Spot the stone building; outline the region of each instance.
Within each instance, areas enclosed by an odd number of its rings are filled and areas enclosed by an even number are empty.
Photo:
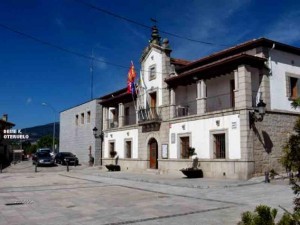
[[[141,54],[141,83],[138,87],[139,91],[137,95],[128,94],[125,88],[109,94],[100,98],[100,102],[103,107],[103,161],[105,165],[112,162],[111,152],[116,151],[119,157],[119,163],[122,169],[138,171],[152,169],[162,173],[172,173],[191,164],[188,151],[189,147],[193,147],[199,158],[201,168],[205,177],[222,177],[246,179],[272,169],[279,172],[285,170],[280,165],[278,160],[281,154],[282,146],[288,138],[296,119],[299,115],[299,111],[291,108],[290,103],[294,98],[299,97],[300,59],[300,49],[298,48],[263,38],[252,40],[216,53],[192,62],[171,57],[171,50],[167,39],[161,41],[157,28],[153,27],[150,43]],[[263,116],[257,112],[258,103],[266,104],[266,112]]]
[[[93,100],[60,112],[60,135],[59,152],[70,152],[75,153],[79,160],[79,163],[84,164],[88,164],[91,156],[94,158],[99,159],[101,158],[101,140],[94,137],[93,132],[94,127],[102,128],[101,121],[101,114],[102,110],[98,99]],[[95,165],[99,164],[101,160],[96,160]]]
[[[9,165],[12,159],[12,147],[9,139],[5,139],[4,137],[5,133],[4,130],[7,130],[12,128],[16,125],[8,121],[8,115],[6,114],[4,114],[0,120],[0,164],[3,164],[0,166],[4,166]]]

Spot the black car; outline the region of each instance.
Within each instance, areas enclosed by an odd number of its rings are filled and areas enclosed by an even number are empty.
[[[59,164],[60,164],[64,165],[68,163],[70,165],[78,165],[79,163],[79,161],[77,157],[73,153],[69,152],[60,152],[56,154],[55,158],[54,158],[56,163]]]
[[[39,166],[44,165],[48,165],[53,166],[55,164],[54,161],[53,157],[49,154],[51,153],[45,152],[39,152],[35,154],[32,158],[32,162],[33,164],[37,164]]]

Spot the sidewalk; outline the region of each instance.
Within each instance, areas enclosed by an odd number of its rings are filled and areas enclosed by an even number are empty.
[[[72,170],[71,173],[76,173],[101,177],[109,178],[126,180],[150,183],[160,184],[179,187],[185,187],[202,189],[215,188],[225,188],[238,187],[258,184],[260,183],[264,183],[264,176],[259,177],[255,177],[249,180],[242,180],[214,178],[195,178],[191,179],[187,178],[178,170],[178,174],[156,174],[155,171],[133,172],[124,171],[114,172],[110,172],[104,167],[101,168],[97,167],[88,167],[78,170]],[[272,180],[270,184],[288,184],[288,179],[284,179],[276,180]]]
[[[124,180],[141,182],[148,183],[160,184],[177,187],[184,187],[201,189],[216,188],[228,188],[246,186],[264,183],[264,176],[259,177],[255,177],[249,180],[240,180],[221,178],[195,178],[191,179],[187,178],[179,171],[175,174],[159,174],[154,170],[149,170],[141,172],[134,172],[124,171],[114,172],[110,172],[104,167],[106,166],[100,167],[98,166],[90,167],[86,165],[81,165],[76,167],[72,166],[69,167],[69,172],[67,172],[67,167],[59,165],[54,167],[37,167],[37,173],[45,173],[70,174],[79,174],[93,176],[98,179],[102,177],[105,178],[119,179]],[[35,173],[35,167],[33,166],[31,161],[24,161],[12,165],[3,170],[3,173]],[[270,185],[271,184],[288,184],[288,179],[276,179],[271,181]]]

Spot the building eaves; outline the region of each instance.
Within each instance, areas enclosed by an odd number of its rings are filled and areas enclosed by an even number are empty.
[[[204,65],[185,71],[181,73],[177,76],[175,76],[165,79],[165,81],[168,85],[172,86],[185,85],[193,83],[200,79],[209,79],[213,77],[228,73],[235,69],[240,65],[249,65],[258,68],[263,68],[267,59],[260,57],[250,55],[246,54],[238,54],[215,62]]]
[[[127,88],[123,88],[123,89],[117,91],[109,94],[102,97],[100,97],[100,101],[99,104],[100,104],[107,107],[113,107],[120,103],[125,103],[132,102],[135,98],[136,100],[136,95],[134,94],[133,96],[131,93],[127,93]]]
[[[268,39],[261,37],[263,38],[255,39],[251,40],[240,44],[221,51],[210,55],[206,57],[194,61],[185,66],[181,67],[178,72],[181,73],[188,70],[213,62],[219,60],[223,58],[229,57],[233,55],[239,54],[247,51],[261,46],[264,47],[270,48],[274,47],[275,49],[291,53],[298,55],[300,55],[300,48],[292,46],[278,42]]]
[[[11,127],[15,126],[15,124],[10,122],[6,121],[0,119],[0,124],[5,127]]]

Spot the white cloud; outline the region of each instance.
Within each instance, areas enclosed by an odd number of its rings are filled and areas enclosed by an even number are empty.
[[[192,39],[213,43],[212,45],[208,45],[184,40],[174,39],[174,44],[170,43],[173,46],[174,54],[180,58],[185,58],[196,59],[226,48],[229,47],[238,40],[243,39],[248,34],[249,30],[245,27],[242,32],[236,32],[235,28],[233,27],[232,20],[240,10],[247,6],[250,1],[241,1],[233,0],[231,1],[221,1],[217,1],[213,4],[209,3],[204,3],[200,1],[195,1],[193,6],[188,8],[179,23],[187,24],[185,26],[176,30],[176,33],[180,33]]]
[[[26,105],[30,104],[32,102],[32,98],[30,97],[28,97],[26,101]]]
[[[104,57],[100,57],[94,56],[95,57],[94,64],[94,70],[96,69],[105,70],[107,68],[107,64],[105,63],[106,59]]]

